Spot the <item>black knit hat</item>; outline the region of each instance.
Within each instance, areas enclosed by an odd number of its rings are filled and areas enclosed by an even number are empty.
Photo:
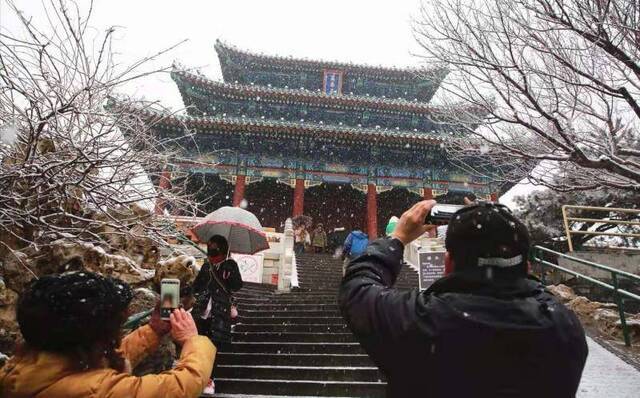
[[[44,276],[33,282],[20,298],[17,310],[17,318],[22,334],[29,345],[46,350],[64,350],[74,346],[87,346],[113,332],[113,328],[119,328],[125,311],[133,297],[130,287],[123,281],[88,272],[70,272],[65,274]]]
[[[520,274],[527,272],[527,257],[530,245],[530,240],[528,232],[524,224],[514,216],[506,206],[489,202],[483,202],[462,208],[453,215],[448,227],[445,244],[454,261],[456,270],[461,270],[479,267],[490,267],[497,270]]]

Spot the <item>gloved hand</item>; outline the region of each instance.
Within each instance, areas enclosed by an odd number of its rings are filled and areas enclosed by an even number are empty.
[[[177,344],[182,345],[191,338],[198,335],[198,330],[191,314],[181,308],[173,311],[174,312],[170,315],[171,333],[173,339]]]
[[[149,325],[156,334],[161,337],[167,334],[171,329],[171,325],[169,321],[163,320],[161,319],[160,308],[160,302],[158,301],[156,305],[149,321]]]

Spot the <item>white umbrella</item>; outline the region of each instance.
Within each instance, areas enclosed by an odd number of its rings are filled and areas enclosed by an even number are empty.
[[[229,246],[229,250],[234,253],[245,254],[254,254],[258,252],[269,248],[266,235],[257,217],[252,213],[241,208],[225,206],[218,209],[206,216],[204,220],[193,228],[193,232],[201,242],[206,243],[213,235],[219,235],[227,239]]]

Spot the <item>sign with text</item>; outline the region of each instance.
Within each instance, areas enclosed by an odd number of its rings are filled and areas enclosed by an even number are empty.
[[[342,86],[343,72],[335,70],[325,70],[324,73],[324,83],[323,81],[324,93],[327,95],[334,95],[342,93]]]
[[[262,283],[263,266],[264,258],[263,254],[250,255],[240,254],[232,254],[232,258],[237,262],[243,281],[248,282]]]
[[[419,252],[419,284],[420,290],[428,289],[436,280],[441,278],[445,275],[444,251],[438,252]]]

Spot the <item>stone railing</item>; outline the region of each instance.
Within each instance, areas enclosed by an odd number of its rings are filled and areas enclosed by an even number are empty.
[[[405,247],[404,255],[404,259],[414,270],[419,271],[419,252],[445,252],[444,241],[442,238],[432,238],[425,234]]]

